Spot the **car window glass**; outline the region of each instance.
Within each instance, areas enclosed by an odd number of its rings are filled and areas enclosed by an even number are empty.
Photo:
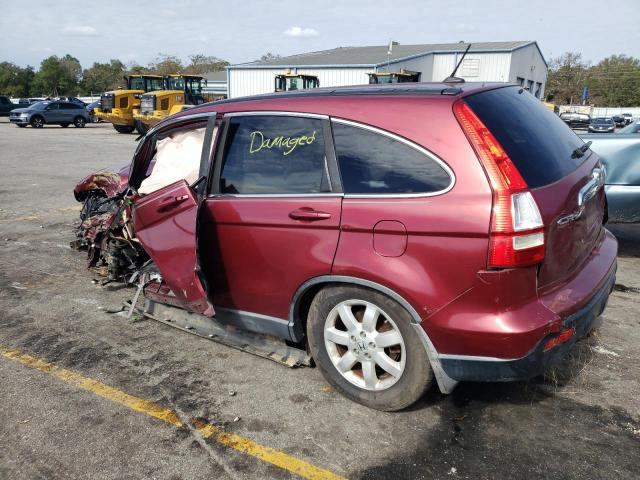
[[[71,103],[62,103],[61,105],[60,103],[60,108],[66,110],[76,109],[79,108],[78,106]]]
[[[588,157],[573,155],[574,150],[584,143],[564,122],[549,110],[536,98],[518,87],[506,87],[486,91],[468,96],[465,100],[500,143],[530,188],[536,188],[548,185],[557,181],[576,169]],[[589,121],[590,116],[577,113],[579,120]]]
[[[48,110],[58,110],[59,108],[59,104],[57,103],[51,103],[45,108]]]
[[[317,193],[329,190],[326,171],[325,150],[322,120],[298,117],[259,115],[258,116],[230,117],[220,180],[220,189],[221,193],[260,194],[292,194]]]
[[[423,152],[403,142],[382,134],[362,128],[334,122],[332,125],[334,141],[344,190],[346,194],[391,194],[432,193],[444,190],[449,187],[452,179],[443,167]]]

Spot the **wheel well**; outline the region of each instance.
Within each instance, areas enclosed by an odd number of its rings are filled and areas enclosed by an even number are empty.
[[[353,277],[328,276],[323,279],[316,278],[311,280],[311,284],[307,286],[303,285],[294,297],[290,319],[290,328],[293,338],[297,340],[302,340],[306,335],[306,329],[308,318],[309,309],[313,300],[320,290],[330,287],[352,285],[357,286],[381,293],[396,301],[408,311],[413,319],[413,323],[421,323],[421,319],[416,312],[405,299],[391,289],[377,283]]]
[[[330,282],[324,282],[312,285],[304,291],[299,297],[294,307],[294,325],[292,328],[294,331],[294,337],[303,340],[306,344],[306,329],[308,320],[308,316],[311,304],[319,291],[328,286],[332,286],[337,284]]]

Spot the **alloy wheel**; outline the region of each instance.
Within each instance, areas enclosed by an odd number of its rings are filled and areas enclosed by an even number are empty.
[[[325,322],[324,331],[325,346],[331,361],[338,372],[351,383],[366,390],[381,391],[390,387],[400,379],[404,371],[406,362],[406,349],[402,335],[396,324],[384,311],[374,304],[363,300],[346,300],[335,306],[330,312]]]

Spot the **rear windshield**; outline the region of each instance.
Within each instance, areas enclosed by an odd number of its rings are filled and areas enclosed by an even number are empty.
[[[573,151],[584,143],[558,116],[545,107],[543,103],[520,87],[507,87],[487,91],[466,97],[465,100],[501,144],[530,188],[536,188],[556,182],[574,170],[586,159],[586,155],[579,158],[572,158]]]

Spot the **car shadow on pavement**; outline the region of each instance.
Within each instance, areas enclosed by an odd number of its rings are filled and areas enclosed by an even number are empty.
[[[411,422],[419,433],[419,438],[406,445],[401,438],[390,438],[399,445],[395,456],[353,474],[349,478],[373,479],[404,478],[418,479],[461,478],[586,478],[597,472],[593,478],[637,478],[640,467],[632,458],[637,452],[637,440],[628,426],[638,424],[626,411],[615,408],[607,409],[581,402],[579,397],[571,394],[577,384],[580,391],[590,388],[579,374],[593,359],[593,347],[597,340],[597,332],[576,345],[568,358],[546,375],[523,382],[503,383],[461,383],[451,395],[441,395],[434,389],[410,409],[394,414],[399,416],[398,423]],[[425,418],[435,415],[437,419],[435,426]],[[425,416],[424,428],[419,422]]]

